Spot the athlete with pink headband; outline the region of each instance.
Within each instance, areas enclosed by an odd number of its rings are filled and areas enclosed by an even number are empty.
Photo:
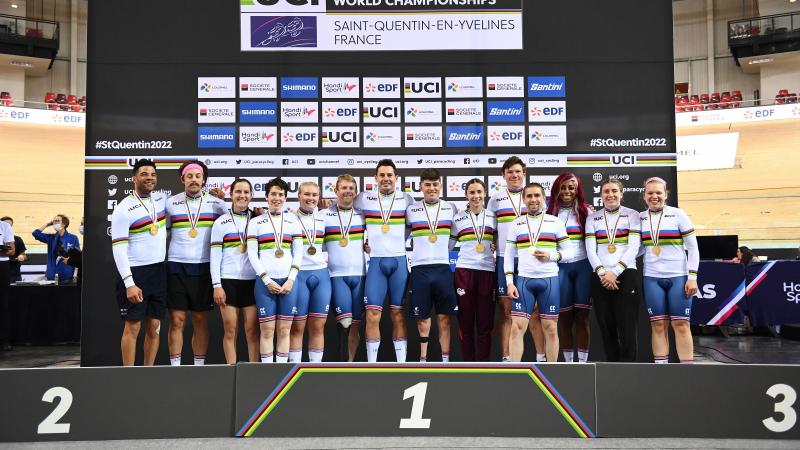
[[[167,285],[170,322],[168,345],[171,365],[180,365],[183,346],[184,328],[187,316],[186,311],[191,311],[193,333],[192,344],[195,365],[204,365],[208,344],[208,313],[214,306],[209,261],[210,257],[211,228],[216,219],[228,211],[224,201],[203,191],[208,174],[208,169],[201,161],[186,161],[179,169],[180,179],[186,190],[167,199],[168,224],[171,229],[167,260]]]
[[[650,177],[644,184],[644,199],[648,209],[640,213],[641,229],[641,244],[644,255],[644,275],[643,282],[644,296],[651,322],[653,355],[656,363],[667,363],[669,355],[668,331],[667,326],[670,322],[676,338],[676,347],[680,363],[693,363],[693,344],[689,322],[693,297],[697,291],[697,272],[699,264],[699,252],[693,225],[685,212],[678,208],[666,205],[668,194],[666,181],[657,177]]]

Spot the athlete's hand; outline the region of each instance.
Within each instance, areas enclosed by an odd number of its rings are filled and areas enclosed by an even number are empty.
[[[320,199],[318,202],[318,208],[321,209],[325,209],[330,207],[333,203],[331,199]]]
[[[371,250],[370,246],[368,242],[369,241],[365,241],[363,246],[365,253],[369,254]]]
[[[494,253],[497,249],[497,247],[495,243],[493,241],[490,245],[491,252]]]
[[[509,297],[513,299],[518,299],[520,295],[518,290],[515,286],[514,284],[508,284],[506,290]]]
[[[543,262],[549,262],[550,260],[550,252],[545,250],[537,249],[536,249],[533,255],[535,257],[539,260]]]
[[[126,293],[127,300],[132,303],[137,304],[143,302],[143,295],[142,290],[135,285],[127,288]]]
[[[226,295],[224,289],[221,287],[215,287],[213,290],[213,294],[214,302],[218,305],[222,307],[226,307]]]
[[[225,200],[225,194],[223,190],[220,188],[216,187],[209,190],[209,194],[213,196],[222,200]]]
[[[291,292],[294,282],[295,281],[291,279],[287,279],[287,280],[283,285],[280,293],[287,294]]]
[[[607,270],[601,278],[601,283],[605,289],[610,290],[619,290],[617,279],[617,275],[611,270]]]
[[[23,253],[24,254],[21,254],[16,258],[18,262],[23,262],[27,260],[27,255]]]
[[[685,293],[687,297],[687,298],[693,296],[697,293],[698,289],[697,281],[695,280],[687,280],[686,284],[685,285]]]
[[[267,288],[271,294],[279,294],[283,291],[282,290],[281,286],[279,285],[273,280],[274,281],[270,281],[267,285]]]

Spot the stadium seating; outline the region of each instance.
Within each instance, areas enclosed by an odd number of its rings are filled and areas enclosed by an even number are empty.
[[[14,103],[12,98],[9,92],[5,91],[1,91],[3,92],[0,92],[0,106],[14,106]]]
[[[743,106],[743,98],[740,90],[733,90],[720,93],[716,92],[710,94],[706,93],[698,94],[679,94],[674,97],[675,112],[686,112],[735,108],[739,108]],[[797,93],[793,93],[786,89],[780,89],[778,93],[775,97],[774,104],[798,103]]]
[[[48,110],[57,110],[77,112],[85,112],[86,106],[86,97],[85,95],[79,98],[75,95],[71,94],[67,95],[59,93],[47,92],[44,98],[44,102]]]

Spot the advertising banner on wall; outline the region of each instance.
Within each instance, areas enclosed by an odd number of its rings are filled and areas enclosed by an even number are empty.
[[[191,1],[191,20],[179,20],[187,14],[185,3],[145,0],[137,2],[108,1],[91,5],[89,23],[88,94],[93,100],[87,114],[86,193],[87,238],[85,271],[82,362],[87,365],[118,364],[121,323],[114,297],[116,272],[112,257],[109,220],[114,205],[131,193],[131,168],[139,158],[153,158],[158,164],[158,188],[169,196],[183,192],[176,169],[186,159],[198,159],[210,166],[210,179],[224,187],[236,176],[264,181],[279,176],[294,181],[313,181],[324,185],[346,171],[357,178],[360,189],[373,189],[376,161],[389,156],[397,164],[402,189],[419,198],[418,172],[432,166],[442,171],[445,199],[464,205],[464,178],[481,177],[492,191],[502,189],[501,165],[512,155],[519,155],[527,165],[529,179],[551,181],[562,171],[574,171],[586,185],[588,203],[600,207],[599,182],[607,176],[621,180],[626,186],[625,205],[642,210],[641,183],[650,176],[660,176],[674,186],[677,180],[674,131],[671,3],[623,0],[581,5],[579,15],[571,2],[524,2],[520,0],[443,0],[419,1],[291,0]],[[221,361],[220,327],[212,323],[209,362]],[[254,205],[265,204],[263,191],[255,190]],[[288,208],[296,207],[296,192],[290,192]],[[165,344],[157,360],[166,361]]]

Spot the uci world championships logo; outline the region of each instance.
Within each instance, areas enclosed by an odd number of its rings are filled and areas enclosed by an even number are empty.
[[[250,17],[251,25],[251,32],[250,41],[253,48],[317,47],[317,18],[313,16],[254,16]]]

